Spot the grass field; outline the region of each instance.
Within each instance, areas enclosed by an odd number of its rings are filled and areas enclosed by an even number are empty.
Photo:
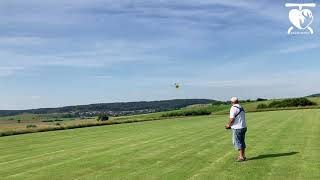
[[[0,179],[19,179],[23,180],[34,179],[44,180],[49,179],[141,179],[266,179],[320,179],[320,127],[320,110],[316,109],[304,110],[280,111],[252,113],[247,114],[248,127],[247,142],[248,147],[247,152],[248,161],[241,163],[234,162],[237,153],[231,146],[231,132],[223,128],[226,122],[226,116],[212,116],[192,117],[158,121],[136,123],[78,129],[30,134],[5,137],[0,137]]]

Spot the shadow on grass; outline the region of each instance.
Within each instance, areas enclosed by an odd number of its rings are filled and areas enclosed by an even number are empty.
[[[250,158],[246,159],[249,160],[255,160],[269,158],[281,157],[285,156],[289,156],[294,155],[300,152],[289,152],[287,153],[281,153],[269,154],[265,154]]]

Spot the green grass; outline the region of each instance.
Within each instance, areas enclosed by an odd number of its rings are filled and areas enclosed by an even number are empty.
[[[320,97],[310,97],[312,98],[307,98],[310,100],[318,104],[319,106],[320,104]]]
[[[248,147],[247,152],[248,161],[243,163],[236,163],[232,160],[237,155],[231,144],[231,132],[223,128],[227,120],[227,116],[209,116],[193,117],[110,126],[94,127],[70,130],[39,133],[5,137],[0,137],[0,170],[1,180],[11,179],[18,180],[40,179],[38,180],[55,179],[103,179],[175,179],[292,179],[320,179],[320,127],[320,110],[316,109],[302,110],[263,112],[255,113],[247,113],[248,125],[247,143]]]
[[[3,120],[9,120],[14,121],[26,119],[30,120],[33,119],[38,119],[40,118],[36,115],[32,114],[21,114],[23,115],[8,116],[0,116],[0,121]]]

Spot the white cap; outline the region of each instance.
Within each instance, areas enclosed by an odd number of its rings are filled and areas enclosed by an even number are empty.
[[[232,97],[231,99],[231,103],[232,101],[233,103],[238,101],[238,98],[236,97]]]

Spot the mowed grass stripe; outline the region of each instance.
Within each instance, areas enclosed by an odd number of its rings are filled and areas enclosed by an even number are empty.
[[[194,136],[189,136],[192,137]],[[158,142],[157,141],[157,143],[158,143]]]
[[[192,137],[192,136],[191,135],[191,137]]]
[[[207,155],[196,167],[195,164],[197,163],[197,159],[192,158],[193,156],[197,157],[199,153],[204,150],[207,150],[207,153],[213,152],[215,148],[221,149],[220,146],[221,141],[222,143],[230,145],[230,138],[226,142],[225,139],[231,135],[222,128],[217,129],[216,126],[213,125],[208,127],[208,134],[207,138],[195,136],[187,136],[192,139],[196,138],[203,141],[198,141],[198,143],[189,142],[186,144],[198,146],[196,147],[185,147],[185,149],[175,149],[170,152],[174,154],[172,156],[169,151],[165,153],[167,158],[165,159],[173,159],[169,161],[159,161],[162,163],[157,163],[149,164],[145,169],[141,169],[137,171],[139,172],[134,171],[133,175],[140,175],[151,169],[156,165],[161,166],[161,173],[162,174],[158,175],[163,177],[166,173],[170,173],[171,171],[175,171],[180,164],[184,165],[185,164],[191,164],[198,169],[201,165],[206,166],[208,161],[207,160]],[[218,127],[223,127],[225,121],[220,121]],[[184,169],[184,174],[192,173],[193,171]],[[143,159],[147,160],[148,159],[152,159],[152,157],[143,157],[146,155],[142,154]],[[207,149],[204,148],[207,148],[202,146],[207,143],[210,147]],[[206,134],[204,130],[202,130],[202,134]],[[225,149],[222,149],[223,153],[226,153]],[[212,133],[216,130],[218,130],[217,133]],[[214,147],[210,142],[214,143]],[[156,160],[152,162],[160,162]],[[158,156],[156,152],[155,157]],[[188,156],[190,158],[184,158]],[[147,178],[152,178],[151,176]],[[219,137],[221,138],[214,138]],[[189,161],[191,162],[184,162]],[[222,118],[225,119],[225,117]],[[203,116],[202,119],[203,121]],[[183,141],[185,140],[180,140]],[[149,151],[152,152],[154,151]]]
[[[45,141],[35,143],[35,145],[29,141],[28,144],[18,144],[21,146],[26,146],[26,149],[22,149],[18,146],[14,146],[18,148],[8,148],[5,150],[9,150],[12,154],[16,161],[17,159],[16,155],[20,155],[24,156],[24,152],[28,150],[32,150],[38,157],[39,150],[41,153],[41,147],[45,146],[46,147],[52,147],[54,152],[64,149],[72,150],[81,147],[82,149],[103,143],[106,144],[111,143],[113,144],[119,141],[126,144],[125,140],[131,141],[132,139],[136,139],[138,132],[134,132],[134,134],[130,136],[110,137],[111,131],[101,131],[103,132],[87,133],[91,135],[89,136],[85,136],[79,139],[79,133],[73,135],[73,138],[69,136],[69,138],[64,139],[62,143],[57,146],[57,141],[60,141],[60,139],[56,140],[54,137],[58,134],[52,132],[48,132],[45,134],[49,134],[49,140],[45,138]],[[9,156],[8,155],[0,156],[0,163],[8,161],[4,158]],[[91,132],[95,130],[100,127],[92,127],[86,129]],[[78,130],[68,130],[63,132],[59,130],[59,134],[66,132],[71,131],[73,132]],[[10,139],[12,137],[3,137],[9,139],[8,141],[15,141],[15,139]],[[148,134],[144,134],[145,138],[149,140]],[[36,139],[44,133],[37,133],[40,135],[37,137],[32,137]],[[99,133],[103,133],[103,137],[99,137]],[[124,127],[131,128],[131,126],[126,126]],[[127,128],[120,127],[120,129],[125,129]],[[30,134],[25,135],[20,136],[29,136]],[[12,153],[14,150],[18,150],[14,153]],[[93,133],[95,136],[90,137]],[[164,136],[159,137],[164,139]],[[140,139],[141,142],[145,139]],[[119,126],[123,126],[125,125],[117,125]],[[4,150],[3,153],[7,153]],[[156,129],[152,131],[157,131]],[[78,129],[83,130],[85,129]],[[130,132],[127,133],[130,134]],[[90,141],[90,143],[87,142]],[[17,137],[19,136],[14,136]]]
[[[210,116],[148,122],[99,127],[16,136],[0,138],[1,157],[10,161],[4,164],[0,164],[0,171],[1,179],[132,179],[284,179],[319,179],[319,140],[320,110],[300,110],[291,111],[248,113],[248,158],[266,154],[276,154],[297,151],[298,154],[287,156],[268,157],[260,159],[253,159],[241,164],[235,163],[233,159],[237,152],[232,149],[231,140],[231,132],[223,129],[228,116]],[[3,148],[6,144],[14,150]],[[56,154],[55,150],[64,150]],[[31,158],[18,160],[22,157]],[[0,162],[5,162],[2,158]]]
[[[313,131],[313,129],[318,129],[319,123],[315,124],[315,120],[319,122],[319,113],[312,113],[308,110],[301,110],[304,111],[299,113],[295,112],[294,115],[294,119],[290,119],[287,125],[286,129],[291,131],[283,130],[279,136],[279,140],[274,149],[274,150],[282,149],[282,152],[288,152],[296,150],[299,153],[294,156],[277,158],[273,160],[272,165],[272,169],[268,173],[268,179],[272,179],[273,177],[277,177],[280,179],[284,179],[288,178],[288,173],[292,177],[299,179],[315,179],[311,177],[315,175],[319,177],[319,175],[315,169],[309,173],[309,168],[312,168],[314,166],[304,166],[305,162],[306,163],[314,162],[314,158],[319,159],[319,155],[314,152],[307,150],[311,147],[319,147],[319,143],[314,142],[312,137],[316,137],[319,136],[319,131],[317,132]],[[295,162],[294,158],[299,158],[299,162]],[[287,159],[292,159],[292,163],[288,163]],[[305,116],[306,113],[311,113],[307,116]],[[310,158],[304,158],[304,156],[308,156]],[[303,174],[305,176],[300,176]],[[319,167],[319,163],[317,166]],[[289,123],[294,122],[296,123]]]
[[[141,148],[138,149],[146,149],[147,149],[147,151],[151,152],[154,150],[152,149],[148,150],[148,148],[147,146],[144,147],[140,147],[140,146],[141,145],[142,145],[140,142],[139,146],[138,145],[137,144],[129,145],[131,147],[125,147],[131,150],[128,152],[140,154],[144,154],[144,152],[141,152],[137,149],[135,149],[133,148],[137,146],[139,147]],[[160,141],[156,139],[152,140],[146,142],[143,142],[143,144],[147,144],[147,145],[153,147],[157,147],[153,145],[154,144],[149,142],[153,141],[155,144],[155,145],[160,143]],[[104,157],[103,154],[98,154],[94,156],[99,156]],[[183,133],[182,132],[183,136],[188,136],[188,133]],[[176,137],[170,138],[172,139],[179,138],[179,136],[174,136]],[[129,154],[122,154],[123,157],[125,157]],[[197,137],[191,134],[190,134],[190,137]],[[110,152],[106,151],[102,153],[109,153],[110,155]],[[200,134],[197,132],[195,132],[195,134]],[[198,137],[200,139],[203,137]],[[75,160],[79,160],[81,159],[77,159]],[[121,159],[117,159],[118,161]],[[93,157],[88,157],[91,158]],[[182,142],[184,142],[183,140]],[[116,153],[115,155],[117,155]],[[169,141],[170,143],[170,140]]]
[[[162,176],[165,180],[167,176],[172,178],[172,174],[177,174],[177,168],[183,172],[180,172],[182,176],[181,179],[190,176],[188,175],[193,173],[203,166],[208,166],[209,161],[215,161],[215,157],[216,158],[220,159],[220,157],[224,157],[227,152],[230,156],[235,157],[229,152],[234,152],[231,148],[225,149],[221,148],[221,142],[224,146],[222,147],[229,146],[231,141],[229,137],[231,137],[230,133],[226,131],[222,128],[225,122],[226,117],[223,117],[224,120],[219,122],[219,125],[215,127],[214,126],[210,127],[208,133],[212,134],[211,138],[201,138],[205,144],[210,144],[210,140],[213,139],[212,142],[216,141],[220,143],[216,143],[209,147],[210,151],[205,155],[210,155],[203,158],[198,158],[196,153],[204,149],[200,143],[192,143],[197,147],[188,147],[185,151],[177,149],[175,154],[178,158],[181,153],[182,155],[182,159],[177,158],[171,161],[167,161],[171,164],[164,164],[164,166],[157,167],[162,170],[155,176]],[[186,164],[193,164],[192,169],[181,168]],[[212,133],[212,131],[218,129],[218,135]],[[144,179],[153,178],[151,177],[144,177]],[[209,160],[212,155],[213,156],[213,160]],[[218,156],[214,156],[214,153],[220,155]],[[221,154],[216,151],[220,150]],[[256,123],[262,123],[261,121]],[[166,157],[169,157],[168,153]],[[190,158],[184,158],[188,156]],[[185,152],[190,152],[186,154]],[[212,154],[210,152],[215,152]],[[192,158],[196,156],[197,158]],[[148,171],[148,167],[147,169],[146,171]],[[103,177],[106,178],[108,177]]]
[[[312,173],[315,172],[319,172],[320,166],[320,143],[319,139],[320,131],[320,121],[319,123],[320,117],[320,113],[314,113],[309,118],[309,124],[305,126],[305,130],[311,132],[309,133],[301,132],[298,134],[302,136],[296,136],[297,138],[301,138],[306,143],[303,145],[301,144],[296,142],[296,144],[301,146],[302,151],[301,155],[301,159],[304,161],[300,164],[302,171],[298,171],[300,179],[319,179],[319,174],[317,173]]]
[[[182,160],[176,160],[179,158],[184,158],[187,153],[192,152],[192,155],[196,153],[191,151],[197,150],[196,148],[192,147],[188,147],[188,145],[190,145],[199,144],[200,140],[207,139],[208,135],[202,136],[196,135],[200,133],[196,133],[195,135],[191,136],[186,135],[183,139],[178,138],[179,140],[178,142],[176,137],[172,143],[171,141],[165,142],[162,143],[166,143],[161,145],[161,147],[163,146],[166,148],[158,148],[160,147],[159,143],[156,144],[154,149],[150,149],[148,148],[143,151],[145,152],[140,152],[136,154],[136,158],[131,159],[131,163],[138,163],[136,164],[142,163],[147,161],[151,161],[150,162],[146,168],[147,169],[138,169],[132,173],[127,175],[130,176],[140,174],[140,173],[144,171],[142,170],[147,171],[155,165],[163,165],[166,167],[172,164],[175,161],[162,161],[161,159],[157,159],[157,157],[162,157],[161,154],[166,154],[167,159],[171,159],[179,162]],[[221,132],[216,132],[213,136],[217,136]],[[96,177],[98,173],[96,171],[94,176]],[[156,148],[161,149],[160,151],[157,151]],[[178,146],[179,148],[183,147],[183,149],[177,149]],[[202,129],[202,134],[205,134]],[[165,164],[166,162],[170,164]],[[192,137],[196,137],[197,138],[192,138]],[[174,148],[171,147],[174,145]],[[146,152],[147,154],[143,153]],[[167,168],[170,169],[172,168]]]
[[[248,124],[247,141],[248,151],[247,156],[254,155],[257,149],[254,147],[259,147],[259,144],[250,141],[256,138],[261,140],[260,141],[267,145],[262,152],[270,152],[267,147],[270,147],[269,143],[266,139],[274,137],[274,133],[275,135],[277,131],[273,131],[273,135],[271,134],[267,134],[267,130],[264,127],[271,117],[269,113],[258,113],[253,115],[258,115],[263,118],[256,117],[249,115],[248,119],[253,118]],[[246,169],[246,164],[232,163],[234,164],[225,163],[226,161],[231,162],[237,157],[235,156],[227,156],[219,163],[215,163],[211,164],[203,170],[197,174],[196,179],[211,179],[217,177],[224,177],[226,176],[231,179],[235,179],[242,178],[243,172],[238,170],[239,168]],[[278,123],[276,118],[275,119],[276,122],[273,127],[269,127],[272,129],[280,129],[286,122]],[[253,166],[255,167],[262,167],[267,171],[270,165],[266,164],[262,166],[258,165]],[[256,176],[260,178],[262,174],[255,173]],[[227,172],[233,172],[231,173],[225,173]]]
[[[109,149],[102,149],[101,155],[99,151],[95,151],[98,149],[96,148],[91,148],[92,152],[96,152],[91,154],[93,155],[91,156],[98,156],[96,157],[102,156],[103,153],[109,153],[113,151],[117,151],[123,149],[127,149],[130,147],[139,146],[139,145],[144,144],[149,144],[147,143],[151,141],[155,141],[158,139],[165,139],[166,136],[158,136],[156,139],[150,140],[150,137],[146,137],[146,138],[141,140],[137,139],[136,140],[136,141],[140,141],[135,143],[131,142],[132,143],[125,142],[124,146],[120,146],[115,148]],[[87,149],[83,149],[80,145],[79,147],[80,149],[78,152],[74,149],[70,149],[70,152],[73,152],[72,156],[74,156],[77,158],[72,159],[68,158],[64,158],[64,156],[68,155],[67,153],[63,154],[60,154],[61,158],[62,159],[57,159],[60,157],[56,156],[53,158],[51,155],[50,159],[54,160],[59,162],[60,163],[54,164],[51,165],[58,165],[62,163],[66,163],[70,162],[73,163],[73,161],[81,160],[81,159],[77,157],[80,156],[84,151],[87,151]],[[32,165],[33,162],[37,163],[41,163],[44,159],[40,159],[37,161],[31,160],[31,162],[30,162],[27,161],[22,163],[19,165],[23,167],[25,164]],[[46,166],[41,165],[39,169],[42,169],[46,167],[47,166],[51,166],[50,163],[47,163]],[[179,138],[179,136],[174,136],[168,135],[168,138],[174,139],[175,138]],[[99,144],[108,145],[108,142],[102,142]],[[188,133],[181,133],[182,136],[188,135]],[[190,131],[193,133],[198,133],[196,132]],[[101,148],[100,146],[97,147]],[[62,161],[64,161],[65,162],[60,162]],[[130,146],[129,147],[125,147],[128,146]],[[76,154],[79,153],[81,154]]]

